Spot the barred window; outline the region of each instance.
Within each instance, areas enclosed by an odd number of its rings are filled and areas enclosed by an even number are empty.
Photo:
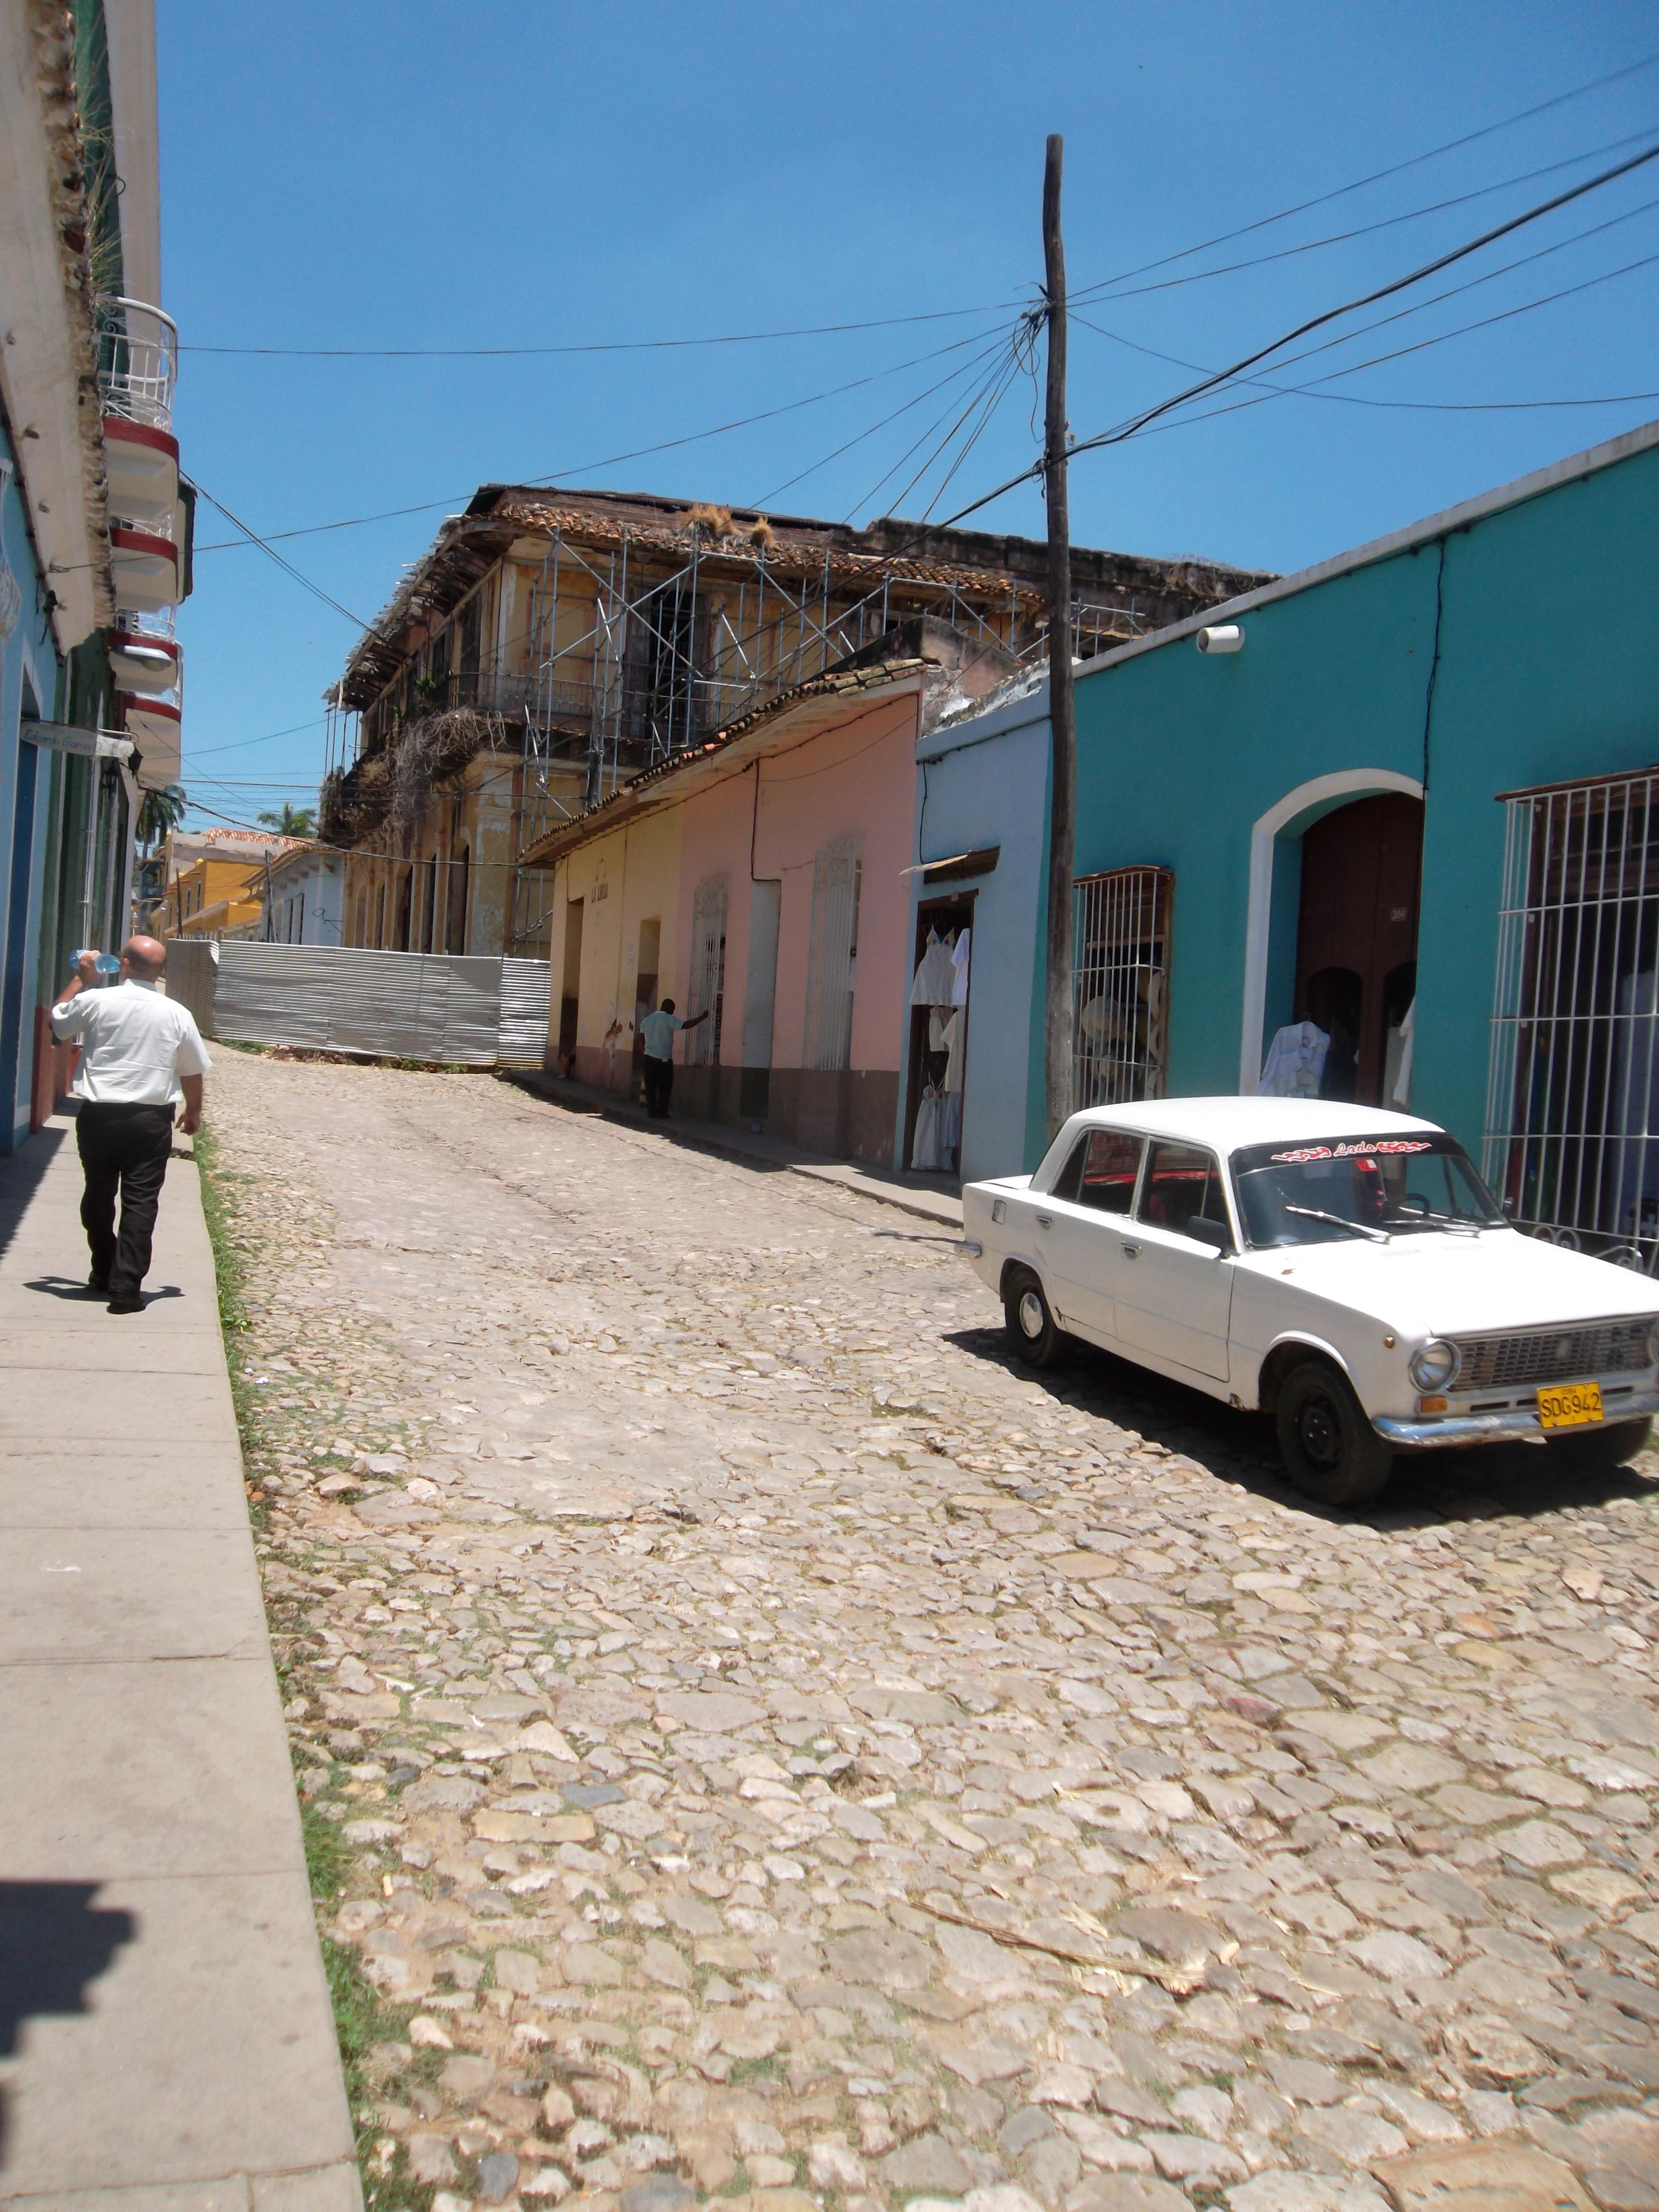
[[[694,893],[687,1018],[708,1012],[710,1018],[685,1036],[685,1060],[691,1065],[717,1065],[720,1060],[722,1028],[727,902],[727,884],[723,878],[702,883]]]
[[[842,840],[823,848],[815,859],[811,944],[802,1065],[811,1069],[842,1069],[849,1067],[862,861],[856,840]]]
[[[1653,1272],[1659,1252],[1659,770],[1504,794],[1508,812],[1484,1160],[1487,1177],[1516,1224],[1551,1240]]]
[[[1173,873],[1165,868],[1135,866],[1079,878],[1074,884],[1073,1110],[1163,1097],[1166,1091],[1168,1066],[1168,987]]]

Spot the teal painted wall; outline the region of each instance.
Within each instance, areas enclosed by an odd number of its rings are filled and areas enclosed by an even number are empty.
[[[1078,872],[1136,864],[1164,865],[1176,872],[1170,995],[1170,1091],[1180,1096],[1237,1091],[1252,824],[1292,789],[1338,769],[1377,769],[1419,778],[1434,617],[1436,550],[1328,581],[1247,614],[1245,649],[1229,657],[1200,654],[1189,636],[1079,681]],[[1276,919],[1295,924],[1297,854],[1275,870]],[[1273,936],[1280,989],[1290,988],[1281,927]],[[1290,1016],[1269,1002],[1269,1027]]]
[[[1655,448],[1464,526],[1443,543],[1434,541],[1245,613],[1246,647],[1237,656],[1203,656],[1187,636],[1079,680],[1078,872],[1153,863],[1176,871],[1170,1011],[1171,1092],[1189,1095],[1237,1090],[1251,825],[1295,787],[1332,772],[1375,768],[1422,780],[1428,762],[1413,1105],[1476,1147],[1482,1130],[1504,826],[1501,790],[1646,766],[1659,759],[1659,454]],[[1267,1028],[1287,1018],[1297,855],[1281,841]],[[1041,1028],[1034,1027],[1027,1130],[1041,1135]],[[1439,592],[1441,651],[1428,714]]]

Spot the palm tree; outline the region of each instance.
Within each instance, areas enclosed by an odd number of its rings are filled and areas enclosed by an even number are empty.
[[[275,811],[262,811],[258,817],[258,823],[286,836],[309,838],[314,834],[315,810],[310,807],[298,808],[285,801],[279,812]]]
[[[137,836],[149,853],[173,830],[181,825],[189,805],[185,789],[176,784],[144,791],[137,821]]]

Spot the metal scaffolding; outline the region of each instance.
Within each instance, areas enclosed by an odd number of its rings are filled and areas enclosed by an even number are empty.
[[[724,529],[696,521],[671,541],[659,527],[601,533],[557,516],[539,522],[540,565],[531,569],[525,623],[486,641],[477,616],[486,579],[481,575],[362,722],[335,697],[328,708],[327,767],[343,774],[432,713],[465,709],[488,722],[487,750],[515,751],[514,854],[523,854],[575,811],[605,799],[628,780],[661,765],[920,617],[930,617],[1019,662],[1047,650],[1042,595],[1034,584],[988,566],[982,574],[872,552],[852,558],[843,548],[776,542],[764,522]],[[1085,659],[1141,634],[1151,623],[1127,593],[1115,602],[1079,602],[1073,611],[1074,652]],[[507,921],[508,949],[541,944],[549,921],[551,878],[544,870],[518,868]]]

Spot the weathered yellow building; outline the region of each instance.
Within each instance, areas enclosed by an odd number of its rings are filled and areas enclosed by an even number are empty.
[[[526,850],[634,776],[697,747],[774,698],[929,616],[1017,660],[1044,652],[1046,548],[1035,541],[884,520],[866,528],[636,495],[490,486],[451,520],[358,646],[330,700],[347,733],[322,793],[321,838],[350,849],[345,903],[347,942],[390,949],[547,957],[552,915],[547,869],[521,864]],[[1200,562],[1164,562],[1075,550],[1073,634],[1083,657],[1194,612],[1259,580]]]
[[[262,910],[263,864],[223,859],[203,859],[185,870],[167,890],[164,934],[173,936],[220,938],[258,919]]]

